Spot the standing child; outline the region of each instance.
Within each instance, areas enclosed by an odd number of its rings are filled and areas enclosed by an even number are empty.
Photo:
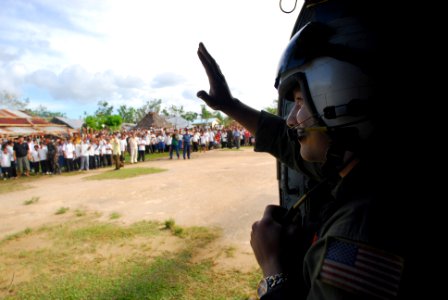
[[[0,154],[0,164],[2,171],[4,180],[9,179],[11,176],[11,155],[10,150],[9,152],[7,146],[5,143],[2,147],[2,150]]]
[[[40,161],[39,154],[39,145],[37,144],[35,144],[31,151],[31,169],[34,174],[38,174],[39,172],[39,165]]]

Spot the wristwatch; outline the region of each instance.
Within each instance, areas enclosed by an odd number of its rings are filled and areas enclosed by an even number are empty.
[[[272,275],[264,278],[259,282],[257,290],[258,295],[259,299],[275,287],[279,286],[283,284],[287,281],[287,277],[284,273],[280,273],[278,274]]]

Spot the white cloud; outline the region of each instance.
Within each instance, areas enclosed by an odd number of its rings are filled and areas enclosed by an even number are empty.
[[[45,103],[50,110],[63,108],[69,116],[73,113],[76,117],[83,111],[89,109],[100,100],[110,101],[116,107],[123,104],[138,106],[151,99],[162,99],[164,104],[183,105],[191,110],[199,111],[202,102],[195,97],[197,90],[208,90],[208,80],[196,54],[198,43],[202,40],[219,63],[235,96],[241,100],[258,109],[271,105],[276,93],[273,85],[277,63],[283,49],[287,43],[299,10],[289,15],[281,13],[278,7],[278,1],[238,0],[217,1],[207,0],[140,1],[136,0],[73,1],[69,0],[4,0],[0,12],[0,90],[5,89],[30,98],[31,104]],[[61,107],[61,101],[67,104]]]
[[[151,87],[156,88],[161,88],[175,86],[181,84],[186,81],[182,76],[174,73],[161,73],[163,74],[159,74],[154,77],[151,83]]]
[[[27,79],[27,83],[37,86],[42,89],[47,90],[50,95],[57,100],[71,100],[78,101],[82,103],[88,103],[95,99],[113,100],[125,96],[129,97],[137,93],[138,89],[144,89],[144,82],[138,78],[129,76],[125,77],[114,74],[114,72],[109,70],[102,73],[91,73],[87,71],[80,65],[74,65],[63,70],[60,75],[48,70],[38,70],[29,75]]]

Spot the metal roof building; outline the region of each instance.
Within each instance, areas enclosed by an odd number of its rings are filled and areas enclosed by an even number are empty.
[[[11,136],[28,135],[54,135],[59,136],[66,135],[70,134],[73,130],[68,127],[64,125],[60,125],[49,122],[43,119],[38,117],[34,117],[27,114],[22,111],[6,109],[0,109],[0,134],[5,135]]]

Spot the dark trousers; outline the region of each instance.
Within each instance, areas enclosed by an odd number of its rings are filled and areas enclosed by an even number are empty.
[[[12,174],[11,169],[13,168],[9,167],[1,167],[4,178],[9,178],[7,179],[11,178]]]
[[[74,170],[74,161],[71,157],[70,159],[66,158],[65,159],[65,163],[67,168],[67,172],[70,172]]]
[[[138,156],[137,160],[140,161],[145,161],[145,150],[138,150]]]
[[[189,143],[184,143],[183,152],[183,157],[185,160],[187,154],[188,159],[190,159],[190,157],[191,147]]]
[[[47,170],[49,169],[48,166],[48,160],[41,160],[40,163],[41,171],[42,173],[46,173],[50,171]]]

